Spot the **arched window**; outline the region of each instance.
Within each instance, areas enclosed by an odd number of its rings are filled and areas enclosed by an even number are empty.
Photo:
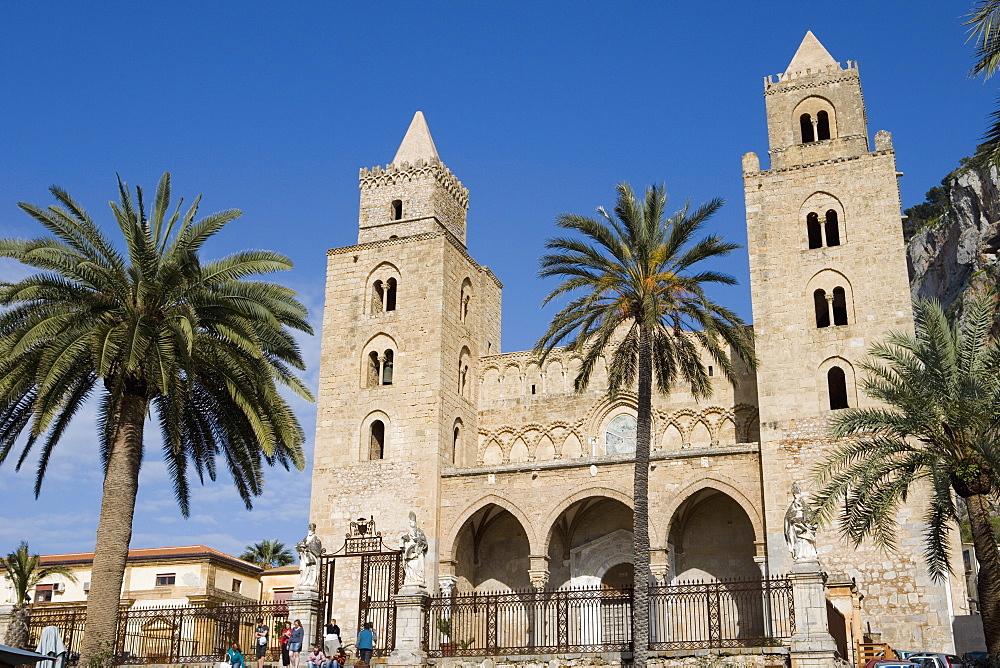
[[[815,141],[814,128],[810,114],[806,113],[801,115],[799,120],[802,140],[802,143],[807,143]]]
[[[606,454],[611,455],[634,453],[636,446],[637,423],[636,418],[631,415],[625,414],[614,417],[608,425],[605,432]]]
[[[371,312],[373,315],[378,314],[383,312],[383,309],[385,292],[382,280],[376,280],[373,284],[371,303]]]
[[[823,243],[821,226],[818,219],[818,213],[812,212],[807,215],[807,225],[809,249],[814,249],[822,247]]]
[[[451,460],[452,464],[456,464],[461,445],[461,438],[462,424],[461,420],[456,420],[453,432],[453,439],[451,455]]]
[[[830,326],[830,321],[829,306],[825,290],[821,289],[817,289],[814,293],[814,304],[816,323],[816,328],[824,328]]]
[[[846,293],[844,287],[836,287],[833,291],[832,309],[833,313],[833,324],[839,326],[848,324],[848,316],[846,298]]]
[[[377,352],[373,351],[368,354],[367,375],[367,385],[370,387],[377,387],[380,383],[380,363]]]
[[[387,349],[384,354],[382,368],[382,385],[392,385],[393,381],[393,361],[394,355],[392,349]]]
[[[403,216],[403,210],[402,201],[398,199],[392,201],[391,206],[391,220],[401,220]]]
[[[458,383],[457,387],[459,395],[465,396],[468,388],[468,380],[470,351],[468,347],[463,346],[459,356],[458,365]]]
[[[470,279],[467,276],[462,283],[460,291],[459,313],[460,321],[462,322],[466,322],[468,316],[471,298],[472,286]]]
[[[845,409],[849,407],[845,372],[839,366],[832,366],[827,373],[828,389],[831,410]]]
[[[826,246],[836,246],[840,245],[839,225],[838,215],[836,210],[830,209],[825,213],[825,224]]]
[[[370,460],[380,460],[384,458],[385,450],[385,424],[380,420],[375,420],[370,424],[369,457]]]
[[[830,126],[828,113],[824,109],[817,112],[817,140],[826,140],[830,139]]]
[[[386,281],[385,300],[385,311],[394,311],[396,308],[396,304],[397,282],[395,278],[390,278]]]

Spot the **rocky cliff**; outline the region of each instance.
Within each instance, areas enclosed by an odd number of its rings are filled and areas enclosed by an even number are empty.
[[[918,228],[908,242],[908,266],[912,297],[937,298],[949,312],[954,314],[961,311],[964,297],[987,285],[996,286],[1000,277],[998,254],[1000,247],[1000,180],[996,166],[978,164],[973,159],[951,174],[942,182],[947,192],[947,200],[943,202],[937,215],[931,221],[918,221]],[[907,214],[918,209],[919,205],[907,210]]]

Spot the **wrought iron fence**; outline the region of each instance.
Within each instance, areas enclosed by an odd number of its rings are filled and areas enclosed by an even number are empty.
[[[287,619],[287,606],[281,603],[205,607],[124,608],[120,613],[114,656],[117,664],[151,664],[219,661],[226,650],[237,642],[249,660],[255,656],[254,638],[257,619],[263,619],[272,631],[265,657],[268,661],[278,661],[280,630]],[[51,625],[57,626],[69,650],[79,652],[82,645],[86,615],[84,608],[68,609],[41,609],[31,611],[28,626],[35,643],[43,627]]]
[[[786,576],[767,579],[735,580],[681,583],[650,588],[650,649],[669,650],[772,646],[781,645],[794,634],[795,624],[791,581]]]
[[[473,593],[430,598],[422,642],[430,656],[480,656],[574,652],[631,652],[632,592],[598,588],[530,590],[490,593]],[[782,645],[795,632],[791,582],[786,578],[684,583],[650,587],[650,650],[704,649]]]
[[[455,595],[451,597],[434,597],[430,600],[424,639],[429,656],[488,656],[502,654],[531,654],[561,652],[625,652],[630,646],[631,593],[595,588],[556,590],[526,590],[498,593],[476,593]]]

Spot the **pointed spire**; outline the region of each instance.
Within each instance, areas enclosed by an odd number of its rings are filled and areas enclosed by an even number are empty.
[[[417,111],[414,116],[392,162],[397,165],[407,162],[413,165],[419,159],[429,162],[433,159],[440,160],[422,111]]]
[[[785,71],[788,74],[804,71],[810,69],[814,72],[822,71],[831,65],[839,65],[814,35],[811,31],[807,31],[797,51]]]

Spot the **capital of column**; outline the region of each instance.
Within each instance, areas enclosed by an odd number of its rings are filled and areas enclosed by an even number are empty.
[[[548,561],[548,556],[542,555],[529,555],[529,567],[528,574],[531,584],[537,589],[543,589],[548,582],[549,578]]]
[[[443,574],[438,576],[439,587],[443,596],[447,597],[451,597],[454,591],[458,578],[456,575],[450,574]]]
[[[649,550],[650,558],[650,572],[658,585],[664,585],[669,575],[669,565],[668,550],[663,548]]]

